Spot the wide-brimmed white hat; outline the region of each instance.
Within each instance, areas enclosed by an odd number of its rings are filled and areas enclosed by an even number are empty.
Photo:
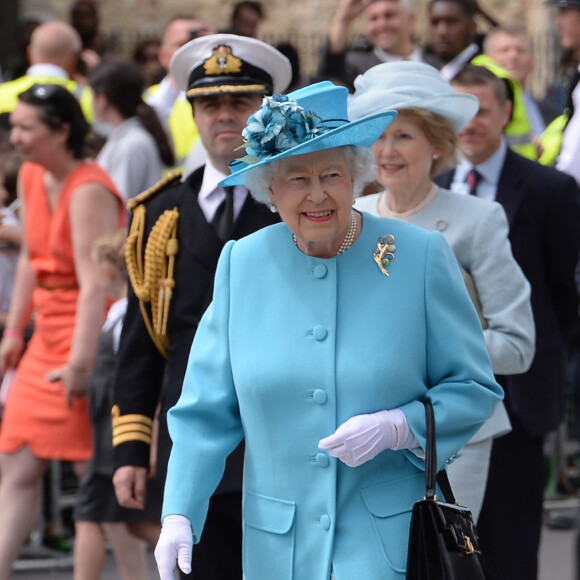
[[[348,110],[349,118],[353,120],[385,110],[399,110],[411,108],[420,108],[436,113],[451,121],[456,131],[462,129],[475,115],[479,108],[479,102],[475,96],[456,92],[447,80],[442,78],[438,70],[428,64],[412,61],[397,61],[376,65],[357,77],[354,82],[355,92],[349,99]]]
[[[338,86],[329,81],[323,81],[302,88],[286,95],[275,95],[271,97],[265,97],[259,110],[251,115],[242,134],[247,155],[231,163],[230,167],[232,174],[220,182],[220,186],[230,186],[244,183],[245,175],[258,167],[289,157],[348,145],[366,147],[370,147],[377,140],[397,114],[395,111],[381,111],[353,121],[348,121],[347,108],[348,90],[343,86]]]

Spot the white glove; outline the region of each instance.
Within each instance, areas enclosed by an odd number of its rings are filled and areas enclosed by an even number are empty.
[[[339,459],[351,467],[357,467],[372,459],[385,449],[406,449],[419,446],[409,427],[404,413],[399,409],[393,410],[385,410],[370,414],[363,414],[355,416],[349,419],[338,428],[333,435],[320,440],[319,448],[327,450],[329,454]]]
[[[193,535],[191,523],[187,517],[180,515],[168,515],[163,518],[161,533],[154,553],[160,577],[161,580],[174,580],[173,572],[177,563],[182,571],[187,574],[191,571],[191,567],[193,540]]]

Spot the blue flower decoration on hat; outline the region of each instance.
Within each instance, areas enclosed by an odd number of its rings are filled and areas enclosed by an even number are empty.
[[[259,110],[251,115],[242,133],[245,142],[243,146],[248,154],[240,160],[246,163],[252,164],[269,159],[331,130],[316,113],[308,111],[285,95],[275,95],[271,97],[265,97]]]

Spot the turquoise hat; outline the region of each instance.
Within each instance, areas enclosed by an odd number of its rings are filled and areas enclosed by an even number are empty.
[[[247,155],[230,163],[231,175],[220,182],[220,186],[230,186],[244,183],[244,175],[258,167],[285,158],[348,145],[369,147],[381,136],[385,129],[396,116],[396,111],[384,111],[350,122],[347,115],[348,90],[329,81],[322,81],[297,90],[287,95],[275,95],[271,97],[265,97],[259,110],[250,116],[242,134]]]

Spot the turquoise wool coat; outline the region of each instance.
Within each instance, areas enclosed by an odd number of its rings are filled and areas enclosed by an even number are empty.
[[[400,407],[421,446],[426,438],[423,399],[427,394],[434,404],[438,433],[438,456],[440,467],[474,434],[503,395],[493,376],[478,317],[468,296],[455,259],[442,236],[399,222],[365,214],[361,237],[346,253],[330,259],[312,258],[298,251],[285,224],[271,226],[225,247],[217,269],[213,303],[203,317],[192,346],[181,398],[169,414],[169,428],[174,443],[169,465],[163,514],[182,514],[191,520],[197,541],[202,531],[209,498],[221,476],[226,456],[246,436],[243,511],[244,532],[243,557],[245,580],[328,580],[333,569],[338,580],[361,578],[369,580],[403,579],[405,571],[410,514],[413,504],[425,495],[422,462],[413,452],[387,450],[360,467],[351,468],[320,450],[317,443],[353,415]],[[396,255],[384,276],[372,257],[380,237],[387,233],[395,236]]]

